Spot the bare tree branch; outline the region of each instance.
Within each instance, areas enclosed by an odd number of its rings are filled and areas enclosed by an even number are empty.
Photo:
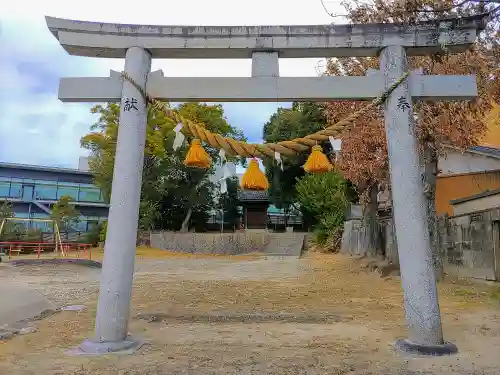
[[[406,11],[410,13],[433,13],[435,14],[449,12],[453,11],[470,3],[476,3],[483,6],[483,10],[486,5],[495,4],[500,4],[500,0],[463,0],[459,2],[448,7],[436,8],[429,9],[419,8],[406,8]],[[320,0],[322,6],[324,10],[329,16],[333,18],[342,17],[347,17],[347,14],[337,14],[329,11],[325,3],[325,0]],[[490,14],[490,20],[498,18],[500,15],[500,5],[484,13]],[[360,6],[370,6],[370,4],[361,2],[355,0],[353,1],[359,9]],[[349,1],[345,1],[340,4],[346,7],[349,5]]]

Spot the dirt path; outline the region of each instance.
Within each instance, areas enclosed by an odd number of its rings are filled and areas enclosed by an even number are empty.
[[[73,357],[64,354],[64,350],[76,345],[92,334],[99,270],[54,266],[42,269],[30,268],[16,271],[16,277],[32,285],[54,302],[61,304],[85,303],[90,309],[84,313],[62,312],[38,323],[39,332],[17,337],[0,345],[0,372],[11,375],[30,374],[125,374],[129,375],[192,374],[196,375],[215,374],[412,374],[480,375],[500,373],[500,309],[498,297],[492,287],[462,282],[447,282],[440,286],[440,298],[446,339],[456,343],[461,351],[458,355],[439,358],[403,358],[393,353],[389,345],[395,338],[405,336],[404,316],[399,278],[382,279],[359,268],[343,256],[323,256],[319,258],[283,261],[257,260],[191,259],[146,260],[137,262],[130,332],[149,341],[137,354],[131,356]]]

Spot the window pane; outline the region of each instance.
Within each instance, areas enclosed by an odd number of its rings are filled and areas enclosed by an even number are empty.
[[[35,184],[45,185],[49,185],[55,187],[58,185],[57,181],[41,180],[34,180]]]
[[[78,183],[64,182],[58,182],[58,186],[61,187],[71,187],[76,188],[80,185]]]
[[[10,183],[11,182],[0,181],[0,197],[9,197]]]
[[[29,201],[33,200],[34,196],[34,185],[30,184],[23,184],[23,193],[22,197],[23,201]]]
[[[75,201],[79,200],[78,199],[78,189],[76,186],[75,188],[69,187],[65,187],[59,186],[58,189],[57,195],[57,199],[59,199],[64,196],[68,196],[72,198]]]
[[[11,184],[10,195],[8,195],[12,198],[20,198],[22,195],[22,184],[20,183],[13,183]]]
[[[36,185],[35,186],[35,191],[34,193],[35,199],[42,200],[46,199],[47,200],[57,200],[57,187],[55,186],[38,184]]]
[[[81,189],[80,187],[79,197],[79,201],[94,202],[99,202],[100,200],[100,189],[95,187],[90,188],[86,187],[82,187]]]

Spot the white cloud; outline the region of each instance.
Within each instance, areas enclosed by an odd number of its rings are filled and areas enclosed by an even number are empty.
[[[110,70],[123,70],[123,59],[98,59],[70,56],[63,50],[45,25],[44,15],[81,20],[108,22],[144,24],[210,25],[321,24],[332,22],[332,18],[327,15],[319,0],[260,0],[244,1],[212,0],[154,1],[126,2],[115,0],[88,0],[81,2],[48,0],[31,3],[12,2],[2,16],[0,34],[0,140],[0,161],[72,166],[76,167],[79,157],[84,151],[79,148],[79,140],[96,118],[89,113],[89,104],[63,104],[57,98],[58,79],[62,77],[81,76],[107,76]],[[162,69],[166,76],[250,76],[250,60],[153,60],[153,70]],[[276,107],[268,103],[235,104],[227,103],[226,107],[229,121],[249,131],[253,139]],[[280,63],[280,75],[285,76],[317,76],[318,59],[282,59]],[[328,9],[333,9],[338,2],[327,1]]]
[[[0,140],[0,160],[19,163],[76,166],[78,157],[84,151],[79,149],[79,140],[93,121],[90,117],[88,104],[62,104],[57,97],[57,88],[59,77],[77,75],[82,72],[90,73],[96,63],[90,60],[83,64],[81,59],[72,57],[62,52],[55,38],[51,38],[41,17],[41,22],[35,22],[3,20],[2,25],[0,65]],[[33,39],[27,36],[34,35]]]

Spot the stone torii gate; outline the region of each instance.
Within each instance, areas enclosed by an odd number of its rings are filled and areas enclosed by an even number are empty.
[[[470,47],[484,26],[484,17],[478,17],[419,23],[415,25],[371,24],[362,25],[194,27],[190,26],[147,26],[84,22],[46,17],[47,26],[70,55],[111,58],[125,58],[125,72],[152,96],[160,100],[181,102],[190,101],[299,101],[372,100],[407,71],[407,55],[423,55],[440,52],[445,48],[451,53],[464,51]],[[425,353],[453,353],[457,347],[443,341],[440,313],[430,246],[417,140],[414,133],[412,102],[416,100],[470,100],[478,95],[474,76],[427,76],[416,70],[390,96],[384,106],[396,230],[409,339],[396,341],[397,348]],[[146,127],[146,103],[135,87],[116,73],[112,71],[110,77],[96,78],[62,78],[58,96],[62,102],[121,102],[120,123],[113,179],[111,202],[97,312],[95,338],[84,341],[79,348],[84,353],[95,354],[135,349],[141,344],[127,334],[131,296]],[[364,77],[279,77],[278,58],[379,56],[381,70]],[[162,71],[150,72],[152,58],[219,58],[252,58],[252,77],[232,78],[164,78]]]

